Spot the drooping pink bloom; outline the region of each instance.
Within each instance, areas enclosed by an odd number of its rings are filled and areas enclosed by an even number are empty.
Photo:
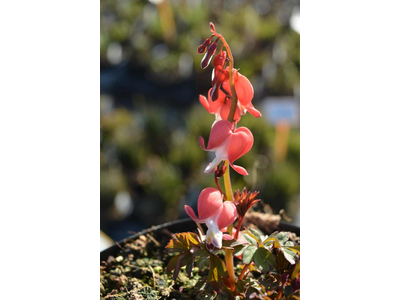
[[[238,101],[238,106],[242,115],[244,115],[247,111],[251,114],[256,118],[261,117],[261,113],[255,108],[251,102],[254,96],[254,90],[252,85],[248,79],[243,75],[239,73],[235,68],[233,72],[234,74],[234,80],[235,90],[237,95]],[[229,81],[225,81],[222,86],[230,95],[231,91]]]
[[[218,248],[222,248],[222,242],[223,234],[221,229],[225,228],[233,223],[237,216],[236,206],[230,201],[223,202],[222,194],[219,190],[210,187],[204,189],[200,194],[198,200],[198,213],[199,217],[196,216],[194,210],[185,204],[185,211],[195,222],[207,224],[208,229],[206,235],[206,243],[209,248],[213,245]]]
[[[216,121],[223,120],[227,120],[229,115],[231,105],[231,101],[223,92],[219,92],[218,97],[215,101],[212,101],[210,95],[212,91],[212,87],[208,93],[208,98],[202,95],[199,96],[199,100],[200,102],[207,111],[212,114],[215,114],[216,118]],[[235,113],[234,118],[235,122],[239,122],[240,118],[240,112],[239,107],[237,107]]]
[[[206,151],[211,151],[215,152],[216,158],[209,164],[208,164],[204,172],[207,173],[212,173],[215,171],[215,167],[223,160],[228,160],[232,168],[241,175],[248,175],[246,169],[240,166],[232,164],[232,163],[248,152],[252,147],[254,140],[251,131],[245,127],[240,127],[235,130],[234,125],[227,121],[221,120],[214,124],[211,130],[207,148],[206,149],[204,140],[200,135],[199,139],[199,143],[202,149]]]

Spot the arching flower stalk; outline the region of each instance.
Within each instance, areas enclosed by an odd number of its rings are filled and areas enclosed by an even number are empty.
[[[216,120],[211,128],[206,148],[203,137],[199,137],[199,145],[204,151],[214,152],[215,157],[205,168],[204,173],[214,173],[214,178],[217,189],[213,187],[208,187],[202,190],[198,198],[197,208],[198,216],[190,206],[185,205],[185,210],[192,220],[198,223],[206,224],[207,228],[206,236],[189,233],[182,233],[167,245],[170,252],[175,251],[181,253],[171,260],[168,266],[169,270],[175,269],[174,278],[178,273],[178,269],[186,263],[188,275],[196,256],[210,259],[209,282],[215,291],[219,291],[222,284],[226,284],[233,296],[241,295],[236,289],[236,284],[248,274],[247,269],[252,270],[252,261],[243,253],[243,262],[244,266],[238,280],[235,276],[233,261],[233,246],[256,250],[270,256],[269,250],[263,246],[263,242],[274,243],[273,247],[279,247],[279,242],[275,237],[263,240],[259,234],[254,235],[251,231],[240,231],[243,219],[250,208],[261,200],[256,199],[259,192],[248,192],[246,188],[233,194],[229,172],[229,166],[238,173],[244,176],[249,174],[245,168],[234,164],[235,161],[250,151],[254,142],[254,136],[247,127],[236,127],[242,116],[248,112],[255,117],[261,117],[261,113],[252,104],[254,93],[253,87],[248,79],[234,68],[234,60],[229,46],[222,35],[216,32],[214,24],[210,23],[211,35],[198,48],[198,53],[204,55],[201,64],[201,68],[206,68],[213,58],[213,69],[210,88],[207,97],[200,95],[198,100],[208,112],[215,115]],[[221,260],[216,254],[223,251],[225,255],[225,261]],[[224,182],[224,191],[220,186],[219,181],[222,177]],[[242,254],[238,250],[235,255],[242,260]],[[238,217],[238,225],[234,229],[233,224]],[[219,52],[217,50],[219,41],[222,45]]]

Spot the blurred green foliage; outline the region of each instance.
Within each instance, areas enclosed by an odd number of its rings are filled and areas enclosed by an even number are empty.
[[[109,113],[101,115],[101,199],[106,203],[110,203],[118,191],[129,189],[141,214],[155,216],[160,222],[177,217],[192,190],[198,192],[205,187],[214,186],[213,176],[203,173],[205,166],[213,159],[213,154],[203,151],[198,144],[198,137],[203,136],[207,141],[214,117],[206,112],[202,106],[196,104],[184,117],[182,126],[171,126],[167,118],[159,117],[158,107],[147,107],[155,114],[148,114],[144,111],[131,112],[122,108],[116,109]],[[242,189],[245,185],[248,189],[261,191],[260,198],[275,209],[289,208],[288,203],[295,200],[299,193],[299,157],[300,145],[299,130],[291,129],[289,138],[287,159],[282,162],[275,161],[273,156],[275,133],[275,129],[269,125],[264,118],[256,119],[249,114],[243,116],[239,126],[246,126],[252,131],[255,140],[252,150],[236,162],[248,170],[249,176],[244,177],[231,170],[233,189]],[[295,213],[295,206],[290,213]]]
[[[300,62],[300,35],[291,28],[290,19],[295,9],[299,7],[299,1],[289,0],[222,1],[214,0],[168,0],[173,13],[173,19],[166,23],[171,26],[163,29],[159,16],[162,12],[167,10],[165,5],[157,6],[146,0],[101,0],[100,56],[102,65],[106,66],[110,64],[107,58],[107,54],[110,44],[117,44],[121,46],[124,59],[130,59],[143,66],[150,66],[150,75],[158,79],[168,82],[179,80],[182,75],[179,70],[181,55],[189,55],[193,60],[193,65],[196,72],[201,71],[200,66],[201,56],[197,55],[197,48],[210,34],[208,23],[212,21],[229,43],[235,59],[235,66],[251,80],[256,76],[261,76],[266,88],[272,93],[279,95],[285,94],[289,95],[293,94],[293,88],[299,86]],[[171,28],[175,33],[174,38],[165,38],[164,33]]]

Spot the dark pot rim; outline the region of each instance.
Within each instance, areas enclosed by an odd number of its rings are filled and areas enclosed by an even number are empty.
[[[187,226],[185,224],[185,230],[193,230],[197,227],[191,218],[186,218],[164,223],[159,225],[148,228],[128,237],[117,242],[113,245],[106,249],[100,252],[100,261],[106,261],[109,256],[117,254],[121,246],[123,245],[129,240],[135,239],[142,235],[164,229],[169,228],[171,232],[176,232],[182,230],[181,226],[186,223],[188,223]],[[298,236],[300,236],[300,227],[292,224],[280,221],[279,226],[279,231],[289,231],[294,233]]]

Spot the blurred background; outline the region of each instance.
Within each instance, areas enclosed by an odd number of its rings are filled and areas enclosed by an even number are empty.
[[[182,208],[186,204],[196,208],[197,198],[203,188],[214,185],[213,176],[203,173],[205,167],[212,157],[198,146],[198,135],[203,136],[207,141],[214,116],[207,113],[198,100],[199,94],[206,95],[211,85],[211,66],[205,70],[200,69],[201,55],[197,55],[197,47],[210,36],[209,21],[213,22],[218,32],[223,34],[230,46],[235,60],[235,67],[252,82],[255,91],[254,106],[264,114],[259,120],[247,113],[238,124],[247,127],[252,131],[255,141],[251,151],[238,160],[237,164],[245,167],[251,175],[244,177],[231,171],[233,189],[241,189],[245,186],[251,190],[259,190],[261,200],[277,214],[282,208],[295,224],[299,224],[300,164],[299,92],[300,76],[300,2],[295,0],[224,0],[101,0],[100,63],[101,140],[100,145],[101,220],[100,229],[112,239],[119,240],[148,227],[187,216]]]

